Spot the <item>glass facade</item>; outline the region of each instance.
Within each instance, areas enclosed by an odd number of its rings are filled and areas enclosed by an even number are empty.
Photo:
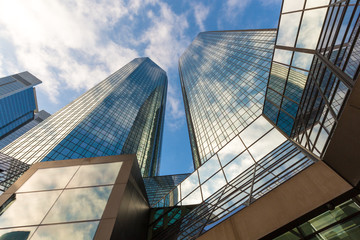
[[[249,205],[285,181],[323,157],[326,147],[339,120],[343,106],[359,75],[358,40],[359,32],[359,1],[316,1],[308,0],[300,1],[284,0],[280,17],[278,31],[272,31],[276,38],[271,38],[272,30],[200,33],[179,60],[179,68],[185,107],[193,156],[196,170],[180,184],[152,206],[163,212],[152,223],[153,229],[158,229],[171,212],[182,206],[198,205],[187,214],[165,229],[157,233],[154,239],[165,239],[175,235],[178,239],[196,238],[233,214]],[[260,83],[261,77],[251,74],[264,72],[264,88],[252,84],[254,80]],[[258,41],[257,34],[269,36],[264,38],[265,42]],[[358,231],[357,223],[351,224],[351,231]],[[224,37],[232,34],[241,36],[233,39]],[[326,239],[313,236],[298,239]],[[334,234],[328,239],[337,239],[338,235]],[[313,231],[326,231],[324,227]],[[257,56],[269,56],[271,60]],[[175,206],[170,210],[164,210],[170,206]],[[242,37],[245,42],[239,41]],[[236,60],[242,61],[236,64]],[[239,57],[237,51],[241,52]]]
[[[29,169],[29,165],[11,157],[0,152],[0,194],[1,194],[15,182],[18,178],[22,174]]]
[[[24,124],[30,121],[34,118],[34,111],[37,110],[37,105],[35,95],[35,89],[32,87],[42,82],[28,72],[21,73],[6,77],[0,79],[0,139],[4,138],[5,136]]]
[[[346,1],[338,2],[331,1],[326,14],[315,52],[308,79],[304,91],[293,131],[294,139],[303,146],[320,158],[323,158],[330,139],[340,119],[343,107],[359,76],[360,66],[359,50],[360,46],[359,37],[360,27],[360,9],[358,1]]]
[[[188,174],[179,174],[177,175],[157,176],[153,177],[149,177],[143,178],[146,190],[148,196],[149,204],[152,205],[156,204],[159,200],[173,189],[187,177],[190,175]],[[176,199],[179,196],[175,196]]]
[[[353,85],[359,74],[359,49],[358,36],[360,23],[359,18],[359,6],[357,1],[339,1],[333,0],[309,1],[298,1],[284,0],[280,17],[278,32],[265,101],[264,114],[285,133],[289,136],[296,137],[297,141],[321,158],[327,139],[336,123],[337,116],[349,90]],[[320,122],[317,126],[313,127],[314,122]],[[309,129],[307,133],[303,133],[305,129]]]
[[[303,239],[320,240],[336,240],[340,239],[353,240],[360,239],[360,204],[359,197],[355,197],[337,206],[332,210],[327,211],[311,219],[287,232],[273,239],[276,240],[299,240]]]
[[[35,114],[34,119],[34,120],[29,121],[31,122],[26,123],[20,127],[3,137],[0,141],[0,149],[4,148],[6,146],[25,133],[37,125],[45,119],[50,116],[50,114],[43,110]]]
[[[0,213],[0,239],[92,239],[95,233],[113,187],[123,162],[114,162],[112,163],[101,163],[89,165],[80,165],[65,167],[39,169],[1,206]]]
[[[160,154],[167,86],[167,77],[165,72],[148,58],[137,58],[132,61],[114,73],[71,103],[1,150],[3,153],[29,164],[44,161],[48,161],[125,154],[137,154],[139,165],[143,176],[152,176],[157,174],[160,158]]]
[[[224,146],[242,130],[258,117],[262,112],[265,93],[276,35],[276,30],[250,30],[246,31],[225,31],[200,33],[179,59],[179,70],[186,113],[195,168],[197,168],[207,160],[216,152]]]

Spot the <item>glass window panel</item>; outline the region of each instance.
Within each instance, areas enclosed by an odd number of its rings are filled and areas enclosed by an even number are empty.
[[[299,34],[296,46],[300,48],[315,49],[317,44],[322,27],[327,8],[320,8],[322,9],[318,9],[306,11],[305,10],[304,14]]]
[[[314,124],[312,131],[311,130],[310,140],[313,144],[315,140],[317,135],[318,135],[318,133],[320,129],[320,124],[316,124],[315,126]]]
[[[173,206],[177,204],[180,200],[180,185],[179,185],[168,194],[169,198],[169,206]]]
[[[304,53],[300,52],[295,52],[294,55],[293,59],[292,66],[300,68],[307,70],[309,70],[312,62],[313,56],[313,54]]]
[[[281,15],[281,20],[279,26],[277,41],[276,45],[280,45],[292,47],[295,45],[295,41],[300,22],[301,12],[298,12],[294,13]],[[292,1],[295,2],[297,1]]]
[[[350,239],[348,240],[356,239],[360,239],[360,224],[359,226],[360,220],[360,216],[357,216],[349,221],[342,223],[339,224],[335,226],[320,233],[319,232],[319,236],[321,236],[321,239],[333,240],[344,239]]]
[[[221,162],[223,166],[226,164],[235,157],[245,150],[245,146],[244,146],[239,138],[240,137],[236,137],[231,141],[222,149],[218,152],[218,155]]]
[[[273,63],[271,71],[271,73],[269,81],[269,87],[281,93],[283,92],[284,88],[288,73],[289,68],[286,66],[280,64],[274,63]]]
[[[26,193],[16,194],[16,198],[0,217],[0,227],[12,227],[19,226],[34,225],[39,224],[49,210],[61,192],[62,191],[45,191],[47,192]]]
[[[267,134],[263,137],[251,147],[248,149],[255,160],[256,161],[260,160],[260,159],[273,150],[287,139],[275,128],[272,130]]]
[[[183,205],[189,205],[198,204],[202,202],[201,194],[200,189],[199,187],[198,189],[197,189],[184,199],[181,203]]]
[[[253,186],[253,196],[251,197],[257,198],[255,199],[259,198],[268,192],[276,186],[280,184],[280,182],[279,181],[275,181],[277,180],[274,175],[267,171],[264,171],[264,169],[258,168],[256,170],[255,180]]]
[[[328,211],[308,221],[315,230],[319,230],[348,216],[349,216],[354,213],[359,211],[359,207],[351,200],[350,200],[338,206],[333,210],[332,211]]]
[[[348,91],[348,88],[341,82],[340,82],[337,89],[335,94],[332,100],[332,102],[331,106],[335,113],[338,114],[345,98]]]
[[[282,11],[283,13],[291,11],[300,10],[302,10],[304,5],[304,0],[284,0],[283,3],[283,7]]]
[[[329,136],[329,135],[323,127],[322,129],[317,140],[315,147],[316,147],[321,153],[323,149]]]
[[[221,202],[228,201],[223,204],[222,203],[222,207],[229,210],[230,211],[236,210],[240,207],[241,207],[243,203],[244,203],[248,200],[249,196],[249,194],[245,192],[240,192],[242,193],[236,192],[236,194],[229,196]]]
[[[296,116],[297,111],[298,107],[298,105],[292,101],[289,100],[285,98],[283,100],[282,106],[282,110],[286,111],[288,113],[295,118]],[[287,121],[287,123],[293,124],[293,120],[291,121]],[[289,128],[292,128],[292,126],[289,126]],[[280,119],[279,120],[280,122]]]
[[[286,88],[285,95],[292,99],[293,100],[299,103],[306,83],[307,77],[307,72],[292,68],[290,71]]]
[[[27,227],[23,228],[14,228],[10,229],[0,230],[0,240],[25,240],[30,238],[33,233],[36,229],[36,227]]]
[[[279,110],[277,107],[268,101],[265,101],[264,108],[264,113],[271,121],[275,123],[277,122],[277,118]]]
[[[227,179],[229,182],[235,178],[247,169],[254,164],[254,160],[251,158],[250,154],[246,151],[245,151],[225,167],[224,166],[224,171]]]
[[[120,169],[122,162],[115,162],[113,163],[97,164],[89,165],[85,165],[81,166],[77,173],[75,175],[73,179],[72,179],[67,187],[93,186],[100,185],[110,184],[114,184],[115,181]]]
[[[267,100],[271,101],[274,104],[279,107],[280,107],[282,98],[284,97],[271,89],[269,88],[268,87],[267,96]]]
[[[63,192],[46,217],[43,222],[46,223],[51,223],[64,222],[85,220],[100,219],[107,202],[109,196],[112,188],[112,186],[106,186],[102,187],[83,188],[75,189],[68,189]]]
[[[226,181],[222,172],[223,171],[220,171],[205,183],[201,185],[203,195],[204,199],[206,199],[224,186],[226,185]]]
[[[216,155],[215,155],[205,163],[198,169],[199,173],[200,181],[202,183],[206,180],[216,172],[220,169],[220,165]]]
[[[261,116],[250,125],[242,132],[241,132],[240,136],[245,145],[248,147],[252,144],[262,136],[273,127],[264,117]]]
[[[95,221],[93,222],[74,223],[68,224],[51,225],[45,226],[40,226],[34,234],[31,239],[36,240],[47,240],[51,239],[52,240],[75,239],[93,239],[97,229],[99,222]]]
[[[289,136],[291,135],[291,133],[294,123],[294,118],[289,115],[289,114],[282,110],[279,115],[277,126]],[[288,105],[283,105],[283,107],[290,109],[292,108],[294,110],[292,110],[293,112],[297,110],[296,104],[292,106],[287,104]],[[284,103],[286,104],[286,102],[284,98]],[[286,110],[285,108],[284,110]]]
[[[329,4],[329,0],[307,0],[306,5],[305,9],[306,7],[306,9],[311,8],[322,6],[328,5]]]
[[[42,190],[61,189],[65,188],[66,185],[79,167],[80,166],[72,166],[70,167],[51,168],[45,169],[39,169],[19,188],[17,192],[36,191]]]
[[[275,61],[289,65],[290,63],[293,51],[289,51],[280,49],[275,49],[274,57],[273,60]]]
[[[189,193],[199,186],[199,181],[197,173],[197,171],[194,171],[190,176],[181,183],[181,196],[182,198],[186,197]]]

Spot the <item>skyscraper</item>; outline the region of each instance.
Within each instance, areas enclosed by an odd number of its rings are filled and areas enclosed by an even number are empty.
[[[224,31],[200,33],[179,59],[179,70],[192,151],[195,169],[207,160],[216,152],[224,146],[242,130],[261,115],[275,40],[276,34],[276,29],[262,30]]]
[[[284,0],[277,33],[271,30],[213,32],[201,33],[181,58],[179,63],[180,75],[196,170],[189,175],[167,176],[146,179],[148,199],[152,207],[149,211],[141,181],[135,176],[125,183],[131,186],[123,196],[126,201],[110,200],[115,194],[105,194],[104,198],[109,200],[102,216],[108,223],[110,214],[120,227],[113,232],[142,234],[149,226],[148,239],[196,239],[204,240],[233,239],[360,239],[360,165],[359,158],[360,140],[360,84],[359,80],[360,66],[359,50],[360,42],[360,1]],[[10,237],[7,228],[25,226],[21,222],[13,220],[18,209],[33,210],[25,196],[38,189],[21,189],[28,176],[34,173],[35,178],[28,181],[37,183],[35,168],[53,168],[48,162],[33,166],[26,176],[0,199],[6,212],[1,217],[12,222],[1,229],[4,237]],[[61,226],[51,228],[50,224],[60,224],[65,228],[66,213],[77,200],[65,200],[62,195],[52,209],[45,197],[44,203],[50,214],[41,221],[26,224],[38,227],[35,237],[44,232],[53,234],[53,229],[63,233]],[[84,191],[84,186],[71,185],[73,175],[82,185],[91,179],[74,171],[59,189],[70,192],[72,187]],[[98,216],[82,219],[83,213],[89,208],[81,205],[70,221],[100,221],[101,209]],[[109,163],[110,157],[102,159],[74,160],[73,165],[81,170],[82,164]],[[150,215],[150,224],[143,220],[138,232],[135,226],[138,221],[132,210]],[[133,122],[143,123],[150,103],[145,101],[140,108],[145,114],[137,115]],[[91,235],[95,234],[96,224],[91,222],[92,231],[77,230]],[[125,204],[121,208],[109,207],[115,202]],[[136,169],[128,166],[121,169],[136,173]],[[91,185],[97,188],[105,184],[114,185],[108,182]],[[59,170],[58,180],[63,181],[63,171]],[[134,143],[131,139],[123,144],[131,147]],[[125,180],[124,175],[119,174],[118,183]],[[55,188],[43,189],[51,195]],[[126,238],[144,239],[129,234]],[[11,205],[16,194],[20,197]],[[126,158],[130,156],[117,156],[113,158]],[[133,198],[130,194],[137,194],[139,198]],[[92,169],[98,166],[84,166]],[[106,239],[98,236],[94,239]],[[101,228],[108,231],[112,228]]]
[[[39,111],[40,112],[35,113],[34,119],[29,122],[26,123],[14,130],[10,133],[5,136],[1,139],[0,140],[0,149],[4,148],[5,146],[9,144],[16,139],[44,120],[51,115],[47,112],[43,110]]]
[[[24,124],[34,119],[34,111],[37,111],[37,106],[36,95],[34,86],[42,82],[34,76],[28,72],[23,72],[21,73],[5,77],[0,79],[0,139],[10,133]]]
[[[117,71],[75,100],[10,144],[1,150],[2,152],[27,164],[32,164],[37,162],[114,155],[132,153],[136,153],[143,176],[151,176],[156,174],[159,166],[167,84],[167,77],[165,72],[148,58],[137,58],[132,61]]]
[[[153,229],[162,224],[169,215],[190,204],[198,204],[195,208],[156,234],[153,239],[165,239],[169,238],[213,240],[218,239],[359,239],[360,191],[359,157],[360,113],[360,83],[359,36],[360,30],[359,1],[302,0],[298,1],[284,0],[276,36],[269,50],[271,55],[267,67],[267,77],[264,88],[251,89],[248,76],[254,71],[251,65],[253,48],[259,47],[259,43],[252,45],[251,37],[244,42],[249,48],[241,47],[232,49],[244,49],[242,62],[236,65],[228,58],[232,50],[228,50],[235,40],[220,39],[216,41],[214,35],[222,36],[223,32],[212,32],[200,33],[179,60],[180,77],[196,169],[193,173],[156,203],[152,206],[159,209],[152,223]],[[252,101],[242,101],[260,90],[261,96],[259,110],[248,111]],[[244,71],[237,79],[234,75],[234,71]],[[242,126],[235,122],[236,118],[246,123]],[[234,92],[240,92],[234,99],[230,94]],[[234,114],[231,109],[238,106]],[[240,59],[236,55],[230,59]],[[241,69],[249,61],[247,68]],[[240,35],[246,32],[236,31]],[[225,141],[224,136],[231,136]],[[241,92],[242,87],[248,91]],[[250,122],[243,121],[242,116]],[[261,57],[255,63],[261,62]]]

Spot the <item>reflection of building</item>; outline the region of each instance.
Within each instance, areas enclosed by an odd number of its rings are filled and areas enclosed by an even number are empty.
[[[20,178],[17,184],[8,189],[0,198],[2,206],[0,210],[0,239],[46,239],[97,239],[101,240],[108,239],[146,239],[148,214],[149,214],[145,189],[135,155],[98,157],[90,159],[77,159],[65,161],[60,161],[55,164],[51,162],[43,162],[35,164]]]
[[[0,141],[0,149],[4,148],[6,146],[19,137],[31,129],[44,120],[50,116],[51,115],[47,112],[43,110],[39,111],[40,112],[35,113],[34,119],[18,128],[2,138]]]
[[[83,218],[77,213],[69,219],[77,224],[91,221],[87,233],[95,234],[95,239],[110,239],[94,231],[99,221],[99,230],[104,216],[112,219],[120,227],[113,231],[126,239],[136,230],[138,240],[145,236],[144,230],[150,239],[201,239],[205,240],[232,239],[360,239],[360,177],[359,173],[360,125],[360,84],[358,80],[360,71],[359,42],[360,28],[359,1],[327,1],[313,0],[300,1],[284,0],[277,33],[273,30],[208,32],[200,34],[180,59],[179,69],[196,171],[188,175],[147,178],[145,189],[135,176],[127,178],[128,174],[119,174],[120,178],[129,179],[128,183],[137,185],[126,192],[137,195],[114,203],[126,205],[112,207],[107,210],[81,206],[82,213],[89,209],[98,216],[90,215]],[[42,189],[22,190],[17,188],[22,184],[21,180],[0,197],[3,216],[16,216],[14,204],[21,201],[21,194],[33,194],[25,191],[47,192]],[[43,224],[69,226],[63,216],[67,209],[60,207],[79,202],[75,200],[64,201],[61,194],[59,200],[63,204],[55,203]],[[143,123],[148,121],[147,113],[152,101],[156,96],[151,93],[138,109],[145,111],[134,118],[134,122]],[[58,188],[66,192],[83,186],[66,186]],[[125,140],[126,147],[137,146],[137,141]],[[41,226],[36,234],[45,233],[49,226]],[[136,128],[131,128],[128,136],[136,136]],[[147,192],[150,211],[145,201],[144,188]],[[103,176],[108,176],[105,169],[97,169],[93,172],[104,172]],[[149,216],[147,223],[137,216]],[[0,226],[0,233],[7,234],[6,230]],[[28,171],[23,177],[30,176],[34,172]],[[101,163],[95,159],[83,161]],[[81,235],[83,225],[77,225]],[[64,160],[52,164],[66,164]],[[109,187],[112,183],[99,183]],[[123,166],[120,171],[132,168]],[[91,178],[84,176],[84,183]],[[29,231],[29,229],[16,229],[20,231]],[[40,223],[31,223],[34,227]]]
[[[166,73],[148,58],[137,58],[129,63],[71,103],[44,121],[7,146],[2,149],[3,153],[29,164],[38,162],[89,157],[137,153],[140,169],[143,176],[155,175],[158,170],[164,114],[167,83]]]
[[[6,77],[0,79],[0,140],[18,128],[22,126],[30,121],[34,119],[34,114],[37,110],[37,106],[35,90],[34,86],[42,82],[41,81],[28,72],[23,72],[18,74],[17,74]]]
[[[224,146],[262,113],[262,108],[275,40],[276,32],[274,28],[271,30],[225,31],[200,33],[181,57],[179,61],[179,69],[186,113],[195,168],[197,168],[207,160],[216,152]]]
[[[251,87],[249,75],[257,71],[265,59],[253,59],[252,54],[264,41],[251,46],[254,36],[241,46],[230,47],[238,43],[234,36],[229,44],[227,39],[218,39],[233,32],[201,32],[179,60],[179,68],[192,148],[196,170],[152,207],[177,207],[189,204],[198,204],[193,210],[162,231],[156,233],[155,239],[167,239],[173,237],[179,239],[279,239],[359,239],[360,200],[358,196],[360,183],[359,166],[360,109],[358,80],[360,71],[359,42],[359,1],[300,1],[284,0],[275,43],[269,53],[274,53],[269,70],[266,74],[268,80],[259,105],[260,111],[251,111],[251,101],[244,101],[262,89]],[[250,120],[241,126],[236,123],[236,113]],[[175,192],[180,192],[180,197],[167,205],[166,200]],[[231,48],[242,52],[240,57],[235,54],[231,56]],[[232,35],[247,35],[248,31],[237,31]],[[233,98],[232,93],[241,92],[242,88],[247,90]],[[240,107],[234,114],[230,111],[235,105]],[[252,61],[256,61],[254,66],[242,67]],[[233,77],[237,71],[243,73],[240,78]],[[231,136],[229,140],[224,140],[225,136]],[[233,63],[242,58],[238,65]],[[252,31],[254,35],[262,31]],[[160,222],[164,215],[157,218]],[[267,37],[258,39],[267,41]]]

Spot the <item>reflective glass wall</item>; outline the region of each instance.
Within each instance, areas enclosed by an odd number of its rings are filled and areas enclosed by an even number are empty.
[[[359,197],[356,197],[336,206],[333,210],[327,211],[311,219],[287,232],[273,239],[276,240],[298,240],[302,239],[321,240],[337,240],[341,239],[352,240],[360,239],[360,204]]]
[[[25,183],[13,194],[7,200],[0,208],[0,239],[89,239],[93,239],[113,188],[116,179],[122,166],[122,162],[113,162],[111,163],[101,163],[89,165],[78,165],[65,167],[37,169]]]
[[[33,86],[34,86],[42,82],[41,81],[28,72],[21,73],[6,77],[0,79],[0,140],[24,124],[30,121],[34,118],[34,111],[37,110],[37,105]]]
[[[125,154],[131,154],[136,153],[143,176],[151,176],[157,173],[159,164],[167,85],[167,77],[165,72],[148,58],[137,58],[132,61],[114,73],[71,103],[1,150],[3,152],[17,159],[29,164],[41,161],[48,161]]]
[[[258,117],[262,113],[264,98],[276,34],[276,30],[249,30],[245,31],[225,31],[200,33],[179,59],[179,69],[186,114],[195,169],[206,161],[216,152],[223,147],[241,131]]]

